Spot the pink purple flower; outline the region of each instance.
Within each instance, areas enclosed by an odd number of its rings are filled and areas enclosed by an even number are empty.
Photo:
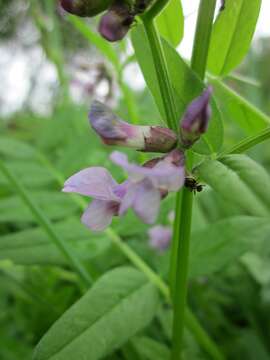
[[[149,239],[149,242],[151,247],[161,252],[162,252],[168,249],[170,245],[172,237],[172,230],[170,227],[159,225],[157,225],[148,230]]]
[[[208,87],[200,96],[191,102],[186,111],[181,122],[180,127],[180,133],[181,143],[184,148],[188,148],[192,146],[200,137],[203,134],[207,131],[211,115],[210,99],[212,92],[212,88]]]
[[[125,3],[116,2],[116,3],[112,5],[108,12],[102,16],[99,26],[99,33],[107,40],[111,42],[119,41],[119,40],[123,39],[129,30],[134,20],[134,16],[131,12],[129,6]]]
[[[122,120],[103,104],[95,100],[91,106],[91,110],[89,116],[90,123],[92,127],[101,138],[104,143],[108,145],[120,145],[142,151],[149,152],[160,152],[166,153],[176,147],[177,143],[177,136],[172,130],[158,126],[138,126],[132,125]]]
[[[153,160],[142,166],[129,162],[126,155],[117,151],[113,152],[110,159],[116,164],[122,167],[129,174],[129,184],[125,196],[122,201],[119,212],[120,215],[124,214],[129,208],[133,208],[134,212],[146,223],[153,224],[157,217],[159,210],[160,202],[165,193],[172,191],[177,191],[183,186],[185,175],[183,154],[176,150],[175,150],[162,158]]]
[[[134,163],[130,163],[125,155],[119,152],[114,152],[111,156],[112,161],[127,171],[129,175],[129,179],[121,184],[117,183],[106,169],[101,167],[94,167],[83,170],[72,176],[65,182],[63,192],[74,192],[94,198],[86,210],[82,217],[82,222],[94,231],[99,231],[103,230],[111,224],[113,216],[124,215],[129,208],[133,209],[137,216],[141,218],[144,222],[150,224],[154,223],[158,215],[160,203],[163,193],[169,191],[178,191],[184,183],[184,176],[183,155],[179,152],[175,150],[164,157],[151,162],[152,167],[140,166]]]

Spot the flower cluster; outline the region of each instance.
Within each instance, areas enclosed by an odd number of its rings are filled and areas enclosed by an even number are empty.
[[[131,1],[119,0],[61,0],[61,7],[68,12],[81,17],[93,17],[107,10],[107,11],[101,18],[98,29],[101,35],[107,40],[113,42],[123,39],[129,30],[135,19],[135,16],[144,12],[153,0],[135,0]]]
[[[133,148],[141,151],[165,153],[163,156],[155,157],[141,166],[129,161],[126,155],[118,151],[114,151],[110,157],[111,161],[122,168],[128,175],[128,179],[120,184],[116,182],[108,171],[102,167],[93,167],[85,169],[72,176],[65,182],[63,192],[73,192],[94,198],[82,217],[82,222],[94,231],[101,231],[110,225],[114,216],[122,216],[131,208],[142,221],[148,224],[154,224],[157,218],[161,200],[170,192],[176,192],[185,184],[185,149],[191,147],[207,129],[210,116],[210,108],[209,104],[211,89],[207,88],[202,94],[190,104],[180,124],[180,137],[171,130],[158,126],[140,126],[130,125],[111,112],[106,106],[96,101],[93,104],[89,115],[90,125],[106,145],[120,145]]]

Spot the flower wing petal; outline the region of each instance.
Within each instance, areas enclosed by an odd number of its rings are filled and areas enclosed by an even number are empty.
[[[86,210],[85,211],[81,219],[82,223],[94,231],[102,231],[108,227],[111,224],[113,216],[117,214],[117,208],[115,203],[110,201],[97,200],[93,200]]]
[[[160,203],[161,199],[160,191],[152,186],[152,185],[148,180],[141,182],[137,189],[133,205],[133,208],[138,217],[140,217],[144,222],[148,224],[152,224],[155,222],[159,212]]]
[[[90,196],[96,199],[105,200],[116,200],[117,202],[118,197],[114,194],[113,190],[117,185],[117,184],[110,174],[105,168],[99,167],[92,167],[83,170],[79,172],[72,176],[65,182],[63,190],[65,192],[73,192],[78,193],[82,195]]]

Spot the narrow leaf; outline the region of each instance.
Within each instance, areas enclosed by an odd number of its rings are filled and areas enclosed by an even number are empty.
[[[214,90],[215,98],[224,118],[227,122],[230,121],[234,123],[240,127],[248,135],[252,135],[263,129],[270,124],[270,118],[265,114],[250,103],[240,95],[219,80],[210,79],[211,84],[214,86]]]
[[[53,244],[48,236],[42,228],[34,228],[20,231],[0,236],[0,260],[10,260],[14,263],[20,265],[68,265],[68,262],[66,258],[58,248]],[[110,244],[110,240],[102,233],[90,233],[88,229],[83,226],[79,221],[72,220],[53,225],[54,228],[57,235],[62,238],[65,243],[69,243],[77,257],[83,260],[94,258],[106,250]]]
[[[31,198],[43,211],[49,219],[54,220],[59,220],[69,215],[74,214],[79,207],[68,197],[66,195],[59,192],[47,191],[41,191],[37,192],[31,192]],[[16,195],[5,198],[0,199],[0,223],[7,222],[31,222],[35,221],[35,217],[31,211],[25,203]]]
[[[150,323],[157,309],[158,303],[158,297],[157,290],[148,281],[141,272],[131,268],[118,268],[107,273],[99,279],[91,289],[76,303],[57,321],[43,338],[37,346],[34,356],[34,360],[92,360],[101,359],[123,345],[126,341]]]
[[[213,188],[222,198],[239,207],[245,214],[257,216],[269,216],[269,205],[262,199],[260,186],[262,186],[261,180],[257,182],[261,174],[264,183],[266,175],[264,170],[257,172],[253,170],[251,160],[248,160],[245,155],[231,155],[223,158],[219,161],[213,160],[207,160],[200,165],[197,169],[200,178]],[[259,169],[257,165],[255,169]]]
[[[239,65],[248,51],[255,29],[260,10],[261,0],[226,0],[226,5],[225,10],[221,11],[214,25],[212,35],[209,52],[208,63],[208,69],[215,75],[223,76],[227,74],[238,65]]]
[[[171,0],[162,12],[157,18],[157,26],[163,38],[167,40],[172,46],[177,47],[181,41],[183,36],[184,30],[184,19],[182,5],[180,0]]]
[[[261,240],[263,241],[270,233],[270,227],[268,219],[246,216],[237,216],[222,220],[208,226],[204,229],[193,233],[191,238],[190,263],[190,276],[193,277],[211,274],[220,270],[238,258],[244,253],[248,251],[253,245]]]

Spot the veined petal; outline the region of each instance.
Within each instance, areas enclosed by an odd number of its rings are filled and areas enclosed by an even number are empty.
[[[118,210],[119,204],[115,202],[111,201],[93,200],[89,206],[84,213],[81,219],[82,223],[94,231],[101,231],[107,228],[111,224],[113,216],[118,214]]]
[[[163,190],[172,191],[177,191],[183,186],[185,179],[185,171],[183,166],[176,166],[163,160],[162,160],[152,169],[152,173],[149,177],[156,188],[165,189]]]
[[[111,160],[118,165],[128,172],[132,181],[138,182],[144,179],[150,180],[154,186],[154,187],[170,191],[178,191],[184,183],[185,172],[182,164],[178,165],[174,165],[169,157],[159,161],[155,166],[151,168],[137,165],[129,162],[127,156],[120,152],[116,151],[111,154]]]
[[[136,192],[134,201],[133,208],[135,212],[144,222],[148,224],[152,224],[156,221],[159,211],[160,204],[161,198],[160,192],[157,188],[156,190],[149,181],[142,181],[138,187]]]
[[[131,183],[126,192],[126,193],[121,202],[119,210],[119,215],[121,216],[125,214],[129,208],[133,207],[134,202],[137,189],[137,184],[133,184]]]
[[[105,200],[116,200],[117,202],[118,198],[113,191],[118,184],[116,182],[105,168],[99,167],[92,167],[83,170],[79,172],[72,176],[65,182],[63,190],[65,192],[73,192],[92,197],[96,199]]]
[[[110,156],[110,159],[117,165],[121,167],[126,171],[128,172],[131,178],[131,180],[138,181],[142,180],[145,176],[145,173],[141,166],[135,164],[129,163],[128,158],[125,154],[118,151],[114,151]]]

